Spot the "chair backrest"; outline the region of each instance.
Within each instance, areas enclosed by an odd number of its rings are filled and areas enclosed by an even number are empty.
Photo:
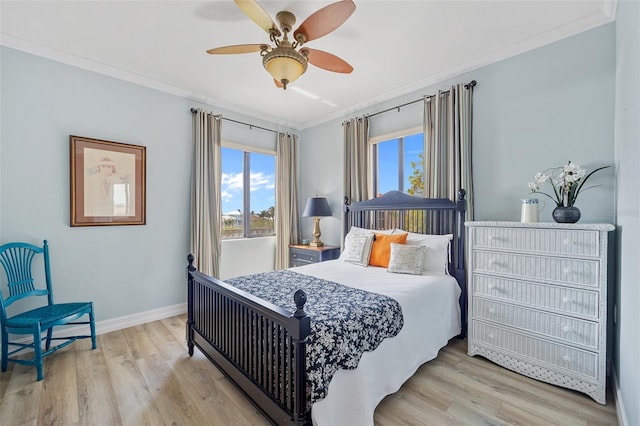
[[[4,298],[0,290],[0,307],[2,319],[6,319],[6,315],[5,308],[18,300],[32,296],[48,296],[48,304],[53,304],[53,298],[51,288],[51,279],[48,246],[47,240],[44,240],[42,247],[36,246],[32,244],[21,242],[8,243],[0,246],[0,263],[3,267],[6,275],[9,292],[8,297]],[[34,283],[32,264],[35,256],[43,253],[44,260],[46,288],[38,288]]]

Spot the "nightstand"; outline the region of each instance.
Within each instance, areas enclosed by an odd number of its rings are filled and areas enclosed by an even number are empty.
[[[290,245],[290,258],[289,262],[291,267],[300,266],[308,264],[321,262],[336,259],[340,256],[340,246],[330,246],[314,247],[306,245]]]

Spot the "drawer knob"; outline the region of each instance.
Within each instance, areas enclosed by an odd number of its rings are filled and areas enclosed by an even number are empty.
[[[562,360],[568,363],[569,362],[571,362],[571,357],[570,359],[569,355],[563,355],[562,358]]]
[[[570,301],[569,297],[565,296],[563,297],[561,298],[563,299],[561,299],[563,303],[568,304],[566,303],[571,303],[571,299]]]
[[[490,290],[494,289],[494,284],[488,284],[488,289]]]
[[[488,338],[493,340],[495,337],[493,333],[489,333],[488,336]]]
[[[491,267],[494,266],[496,262],[495,259],[491,259],[488,261],[488,265]]]
[[[489,308],[488,312],[491,314],[495,314],[495,309],[493,308]]]
[[[565,267],[564,269],[563,267],[563,272],[565,275],[569,273],[570,271],[570,269]]]
[[[565,333],[569,333],[571,330],[569,326],[566,325],[562,327],[562,331]]]
[[[563,243],[565,246],[570,244],[570,240],[569,239],[565,239],[564,238]]]
[[[493,235],[489,235],[488,238],[489,241],[493,241],[494,240],[494,236]]]

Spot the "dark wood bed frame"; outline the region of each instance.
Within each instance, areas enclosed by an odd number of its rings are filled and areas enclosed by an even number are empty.
[[[306,338],[310,333],[310,319],[304,311],[306,296],[301,289],[294,296],[297,311],[292,313],[214,278],[198,272],[193,264],[194,256],[188,255],[188,310],[186,330],[189,355],[193,355],[195,345],[210,360],[273,422],[279,425],[292,424],[301,425],[311,423],[310,406],[307,399],[306,378]],[[387,229],[398,228],[412,232],[426,234],[454,234],[450,249],[449,273],[455,277],[461,289],[460,305],[461,309],[462,338],[466,333],[466,278],[464,264],[464,225],[466,206],[465,191],[461,189],[457,200],[416,198],[397,191],[392,191],[374,199],[345,205],[344,235],[353,226],[371,229]]]

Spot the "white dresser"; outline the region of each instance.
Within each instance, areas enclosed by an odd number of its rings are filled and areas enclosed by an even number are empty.
[[[467,222],[468,248],[468,354],[482,356],[506,368],[539,380],[586,393],[599,403],[605,404],[607,329],[607,250],[608,232],[615,228],[609,224],[575,224],[500,222]]]

